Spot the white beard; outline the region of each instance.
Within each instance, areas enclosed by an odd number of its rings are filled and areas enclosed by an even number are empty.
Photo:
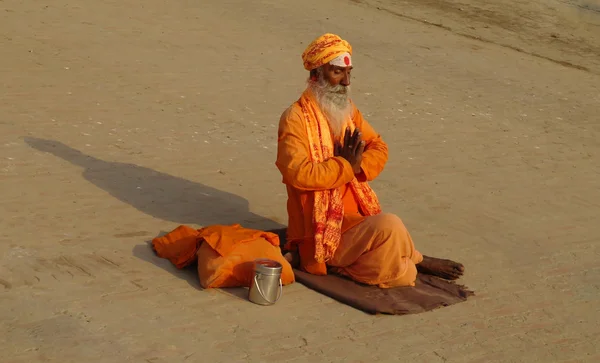
[[[350,101],[350,88],[342,85],[333,86],[320,75],[318,81],[309,81],[309,86],[315,95],[318,104],[321,110],[328,120],[329,125],[334,139],[339,140],[342,135],[344,126],[350,118],[352,109]]]

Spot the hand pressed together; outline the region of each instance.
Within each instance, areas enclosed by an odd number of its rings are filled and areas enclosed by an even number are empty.
[[[365,146],[365,142],[361,138],[362,134],[358,128],[356,128],[353,133],[349,127],[345,130],[343,146],[336,142],[334,153],[335,156],[339,156],[347,160],[351,165],[355,174],[359,174],[361,171],[362,156]]]

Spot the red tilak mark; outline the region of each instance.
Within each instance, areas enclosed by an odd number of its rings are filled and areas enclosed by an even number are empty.
[[[348,56],[345,56],[344,58],[344,62],[346,65],[347,67],[350,63],[350,60]]]

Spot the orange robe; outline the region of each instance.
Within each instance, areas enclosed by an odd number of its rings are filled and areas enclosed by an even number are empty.
[[[340,268],[336,267],[336,271],[361,281],[385,287],[399,281],[397,276],[410,270],[406,265],[420,262],[418,251],[413,255],[403,256],[409,259],[394,261],[385,258],[384,250],[393,248],[412,252],[414,248],[407,231],[402,238],[397,234],[388,238],[391,242],[387,242],[386,248],[380,248],[382,241],[375,241],[364,238],[347,244],[347,232],[354,229],[356,237],[364,234],[359,232],[362,224],[368,218],[373,220],[375,224],[382,223],[375,216],[367,217],[362,215],[357,200],[348,186],[355,176],[350,163],[341,157],[333,157],[321,163],[315,163],[311,161],[306,125],[300,105],[296,102],[281,115],[278,134],[278,152],[276,164],[281,173],[287,188],[288,231],[286,248],[291,249],[299,249],[301,268],[307,272],[319,275],[327,274],[327,264],[315,261],[315,245],[313,237],[313,215],[314,191],[339,188],[343,199],[344,215],[342,226],[342,240],[333,260],[327,263],[331,266],[345,266]],[[361,181],[372,181],[381,173],[387,161],[388,155],[388,146],[364,118],[359,110],[353,104],[352,119],[357,128],[361,129],[362,137],[366,144],[361,167],[362,173],[356,176]],[[355,256],[345,255],[344,251],[352,244],[363,244],[362,254],[366,255],[375,248],[380,252],[370,254],[370,263],[381,263],[383,272],[378,272],[379,278],[369,273],[365,276],[353,276],[358,269],[364,272],[369,269],[358,266],[365,263],[365,258],[353,260]],[[396,270],[396,274],[390,278],[390,270]],[[387,274],[387,279],[381,278]]]
[[[396,215],[388,213],[382,213],[377,215],[366,217],[364,221],[346,231],[342,236],[342,240],[333,257],[328,263],[334,272],[351,278],[356,281],[366,284],[378,286],[382,288],[388,288],[400,286],[414,286],[417,275],[416,265],[422,261],[423,257],[415,248],[411,237],[403,223]]]

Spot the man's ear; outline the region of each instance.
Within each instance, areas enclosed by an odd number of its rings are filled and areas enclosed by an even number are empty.
[[[316,81],[318,80],[318,76],[317,69],[314,69],[310,71],[310,78],[312,81]]]

